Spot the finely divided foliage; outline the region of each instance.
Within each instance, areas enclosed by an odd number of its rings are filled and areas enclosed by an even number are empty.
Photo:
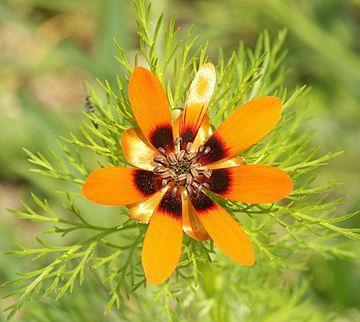
[[[318,168],[325,165],[340,153],[329,153],[321,157],[311,145],[311,136],[304,126],[306,119],[301,102],[306,91],[301,87],[290,93],[283,87],[285,72],[282,63],[285,54],[281,47],[286,32],[281,32],[272,44],[267,31],[261,35],[253,52],[242,44],[228,59],[220,51],[217,59],[211,59],[216,67],[217,83],[209,111],[212,127],[216,128],[236,108],[250,99],[263,95],[275,95],[283,99],[282,120],[268,137],[242,154],[247,162],[274,165],[288,172],[295,183],[295,191],[281,203],[261,205],[251,205],[216,199],[218,203],[236,218],[246,230],[255,246],[258,264],[253,268],[241,268],[215,254],[211,241],[200,243],[189,238],[184,240],[181,262],[172,278],[156,290],[155,297],[151,292],[137,291],[147,286],[141,264],[141,245],[147,227],[128,219],[127,208],[119,206],[115,225],[100,225],[101,218],[94,218],[96,210],[88,217],[79,189],[94,165],[90,162],[95,159],[99,166],[127,165],[120,147],[120,138],[123,131],[135,126],[127,93],[127,82],[133,66],[147,64],[159,77],[166,89],[171,108],[175,111],[185,103],[187,91],[198,67],[207,60],[207,44],[195,34],[193,27],[184,35],[176,26],[175,16],[166,22],[162,14],[155,24],[150,23],[150,7],[142,1],[135,1],[140,49],[133,59],[116,43],[120,68],[113,86],[108,80],[98,82],[105,95],[98,94],[96,89],[88,85],[88,99],[94,110],[85,113],[79,133],[70,133],[58,141],[58,147],[46,156],[25,150],[36,173],[67,182],[66,191],[60,191],[60,197],[64,199],[64,209],[56,209],[36,195],[32,195],[33,202],[23,205],[23,210],[9,210],[17,217],[47,225],[46,234],[58,238],[37,238],[40,247],[34,248],[18,245],[19,249],[9,252],[15,255],[32,257],[36,267],[6,284],[11,290],[7,296],[16,299],[7,309],[11,318],[24,303],[35,298],[53,296],[58,300],[81,283],[96,283],[99,289],[98,296],[108,297],[105,314],[119,307],[131,296],[132,304],[141,307],[141,303],[152,302],[155,311],[170,320],[182,317],[186,312],[178,308],[173,299],[195,309],[197,319],[217,305],[209,300],[214,293],[227,299],[227,305],[239,305],[256,310],[257,299],[253,290],[260,290],[265,283],[281,296],[285,296],[277,284],[272,282],[285,268],[302,269],[309,255],[314,252],[329,256],[354,256],[346,247],[347,239],[359,239],[359,229],[345,228],[342,223],[357,214],[351,213],[339,216],[336,207],[343,199],[326,198],[336,185],[332,183],[318,184],[316,178]],[[212,268],[229,281],[229,288],[209,289]],[[303,287],[291,294],[292,302],[286,308],[295,319],[302,307],[296,294],[302,294]],[[122,305],[120,316],[132,319],[135,309]]]

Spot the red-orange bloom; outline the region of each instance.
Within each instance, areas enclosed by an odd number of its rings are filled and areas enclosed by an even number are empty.
[[[88,199],[97,203],[107,205],[127,205],[132,219],[149,225],[144,241],[142,253],[142,262],[147,280],[154,284],[159,284],[168,278],[177,266],[181,253],[183,231],[193,238],[203,242],[210,237],[219,248],[233,260],[240,265],[250,266],[254,264],[255,256],[250,240],[239,224],[222,208],[208,196],[207,191],[231,200],[256,204],[275,202],[287,196],[293,189],[292,181],[287,173],[278,168],[266,165],[246,165],[242,158],[234,156],[256,143],[269,133],[281,118],[281,102],[279,98],[266,96],[250,101],[234,111],[212,135],[208,115],[206,111],[215,87],[216,77],[214,66],[209,63],[201,66],[192,83],[184,107],[183,113],[172,123],[167,97],[163,87],[156,76],[145,68],[136,67],[131,76],[129,84],[129,96],[134,115],[140,129],[130,129],[122,134],[121,142],[125,158],[136,168],[116,167],[109,167],[96,170],[90,174],[82,188],[83,195]]]

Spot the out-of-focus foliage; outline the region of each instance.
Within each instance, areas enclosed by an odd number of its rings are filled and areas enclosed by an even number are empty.
[[[0,207],[20,208],[19,201],[26,195],[23,191],[31,190],[49,197],[57,212],[61,205],[54,190],[65,190],[64,185],[30,174],[22,147],[48,155],[48,146],[58,151],[54,138],[71,130],[77,132],[84,101],[84,80],[92,82],[97,77],[115,83],[114,74],[119,72],[113,38],[117,39],[131,53],[137,42],[135,30],[135,16],[130,2],[113,0],[97,1],[81,1],[5,0],[0,3],[0,139],[2,146],[0,157]],[[285,64],[293,69],[285,77],[294,84],[309,83],[312,88],[309,94],[308,115],[313,117],[309,124],[314,130],[312,144],[323,152],[345,150],[344,154],[319,174],[320,182],[335,181],[344,183],[338,192],[351,197],[345,204],[348,209],[357,210],[360,204],[359,131],[359,45],[358,41],[360,8],[358,1],[260,1],[244,0],[204,1],[154,1],[154,12],[177,13],[179,24],[184,26],[195,23],[202,40],[209,39],[213,45],[209,47],[210,57],[215,58],[219,46],[225,46],[225,55],[238,46],[239,39],[252,47],[260,32],[265,28],[274,36],[284,25],[288,30],[285,46],[289,50]],[[299,276],[282,276],[283,284],[274,284],[271,280],[262,282],[262,290],[244,290],[241,300],[228,291],[230,280],[233,288],[241,288],[245,271],[234,270],[231,276],[215,276],[211,269],[200,281],[204,290],[196,299],[198,307],[190,307],[188,303],[193,302],[192,293],[183,299],[186,315],[211,321],[225,321],[246,316],[248,321],[288,321],[289,310],[306,321],[326,321],[332,319],[329,309],[340,314],[345,321],[359,321],[359,264],[352,260],[334,259],[326,262],[320,257],[314,257],[302,277],[311,280],[302,285],[293,283]],[[151,305],[144,311],[137,303],[151,298],[129,299],[134,308],[124,316],[117,316],[116,309],[104,318],[102,312],[107,300],[105,293],[99,295],[96,282],[76,289],[74,295],[68,294],[57,302],[44,300],[32,303],[16,318],[20,321],[60,321],[66,319],[76,321],[152,320],[156,313]],[[0,229],[1,249],[12,249],[14,240],[29,245],[42,225],[25,223],[5,215]],[[0,255],[2,281],[13,279],[18,271],[31,271],[22,267],[26,261]],[[109,221],[115,211],[106,210],[100,215],[86,208],[87,218],[95,219],[102,224],[119,224]],[[264,303],[253,316],[247,315],[250,309],[247,305],[255,300]],[[165,299],[170,290],[165,285],[157,296]],[[261,267],[253,271],[254,278],[261,276]],[[164,303],[164,310],[174,307],[173,303]],[[4,300],[2,308],[12,303]],[[344,212],[344,206],[337,206],[340,212]],[[275,280],[280,272],[273,270]],[[240,301],[245,304],[241,308],[236,304]]]

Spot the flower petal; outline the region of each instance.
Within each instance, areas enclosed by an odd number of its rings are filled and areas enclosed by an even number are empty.
[[[194,142],[193,140],[192,148],[193,150],[197,150],[205,141],[212,133],[210,125],[210,119],[208,114],[206,113],[204,116],[202,123],[197,133]],[[174,134],[175,137],[179,137],[179,131],[180,121],[182,117],[181,114],[176,120],[173,126]]]
[[[231,157],[242,151],[256,143],[264,137],[273,129],[280,119],[281,115],[281,101],[278,97],[265,96],[260,98],[252,100],[235,110],[221,125],[206,142],[205,147],[210,147],[210,152],[202,156],[200,160],[201,164],[207,164]]]
[[[131,75],[129,83],[129,97],[135,118],[142,132],[146,138],[156,149],[161,147],[168,151],[173,150],[173,136],[170,111],[165,91],[162,85],[155,74],[142,67],[136,67]]]
[[[286,172],[276,167],[264,165],[244,165],[235,167],[213,170],[211,177],[207,182],[209,185],[212,192],[226,198],[238,201],[256,204],[259,203],[268,203],[280,200],[290,194],[293,189],[293,184],[291,179]]]
[[[184,108],[180,124],[180,135],[183,140],[183,146],[185,147],[188,142],[193,142],[200,127],[202,125],[205,114],[215,88],[216,78],[215,68],[213,64],[209,63],[201,65],[190,86],[189,93]]]
[[[210,119],[208,114],[206,113],[204,117],[201,125],[193,142],[192,147],[194,150],[200,147],[204,143],[207,138],[211,136],[212,132],[210,124]]]
[[[183,194],[183,229],[186,234],[195,239],[199,241],[203,241],[208,240],[209,236],[207,232],[201,223],[196,215],[191,202],[190,201],[187,195],[186,191],[184,191]]]
[[[134,204],[129,205],[129,210],[128,214],[130,218],[141,223],[148,223],[155,210],[159,204],[163,196],[167,189],[168,188],[163,188],[163,189],[154,194],[145,200],[142,200]]]
[[[162,188],[160,177],[152,172],[133,168],[119,167],[108,167],[96,170],[90,173],[83,186],[81,191],[85,198],[97,203],[105,205],[126,205],[137,202],[153,194]]]
[[[209,164],[210,165],[206,165],[206,169],[207,168],[212,170],[222,168],[232,167],[240,165],[245,165],[245,160],[241,157],[233,157],[235,158],[231,158],[224,161],[221,161]]]
[[[154,149],[148,143],[147,145],[146,139],[143,135],[140,130],[136,129],[130,129],[122,133],[121,140],[122,149],[125,157],[128,162],[133,165],[139,168],[147,170],[152,170],[156,165],[153,161],[154,157],[160,153]]]
[[[193,195],[191,199],[196,213],[200,221],[216,245],[230,258],[240,265],[249,266],[253,265],[255,260],[255,256],[253,248],[247,235],[240,225],[222,208],[217,203],[201,192],[202,193]]]
[[[182,202],[180,193],[173,197],[170,193],[166,193],[154,213],[150,220],[149,226],[145,236],[142,252],[142,263],[146,278],[151,283],[157,285],[166,280],[174,271],[180,259],[182,244]]]

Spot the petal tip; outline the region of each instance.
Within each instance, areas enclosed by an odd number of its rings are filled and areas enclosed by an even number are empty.
[[[247,237],[244,242],[244,249],[246,249],[246,251],[241,253],[241,254],[236,262],[240,265],[243,266],[250,267],[254,265],[255,263],[256,257],[254,249],[252,244],[247,234],[246,235]]]
[[[93,186],[92,182],[94,181],[94,172],[91,172],[87,177],[80,190],[82,195],[87,199],[92,201],[91,187]]]
[[[291,178],[289,174],[286,173],[288,177],[289,182],[288,183],[288,192],[287,196],[291,194],[293,192],[294,188],[294,183]]]
[[[280,108],[281,110],[282,106],[282,101],[279,97],[273,96],[267,96],[263,97],[265,98],[270,101],[268,102],[271,103],[276,107]]]
[[[282,189],[282,194],[277,201],[279,201],[287,197],[293,192],[294,188],[294,183],[289,174],[285,171],[279,168],[277,168],[283,176]]]
[[[147,282],[148,282],[153,285],[157,286],[164,282],[165,280],[169,278],[170,277],[164,277],[154,276],[146,273],[145,269],[144,268],[145,274],[145,275]]]
[[[215,71],[215,67],[213,63],[209,62],[205,63],[199,67],[201,68],[212,69],[210,70]]]
[[[129,85],[129,87],[133,86],[135,84],[134,81],[135,81],[143,76],[151,73],[152,72],[148,69],[144,67],[140,66],[135,66],[130,76]]]
[[[140,66],[135,66],[133,70],[133,74],[139,72],[149,72],[149,71],[146,67]]]
[[[146,255],[144,255],[144,249],[143,247],[142,260],[142,264],[144,272],[147,282],[148,282],[154,285],[159,285],[168,279],[172,274],[175,269],[175,268],[171,270],[167,270],[163,271],[158,269],[154,269],[148,261]]]
[[[243,266],[251,267],[252,266],[255,264],[256,258],[254,250],[252,246],[250,246],[251,248],[251,250],[247,259],[244,261]]]
[[[85,187],[86,181],[81,188],[80,191],[83,197],[87,199],[88,199],[86,193],[86,188]]]

